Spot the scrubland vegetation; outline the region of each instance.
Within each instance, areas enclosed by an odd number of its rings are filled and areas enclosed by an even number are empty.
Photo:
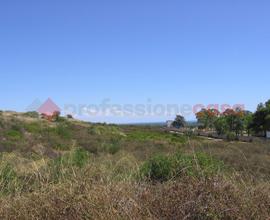
[[[39,118],[35,113],[20,114],[18,113],[0,112],[0,148],[1,152],[0,173],[0,218],[7,219],[266,219],[270,217],[270,143],[266,140],[254,141],[253,143],[227,142],[165,132],[158,127],[136,126],[122,126],[86,123],[69,118],[60,117],[54,122]]]

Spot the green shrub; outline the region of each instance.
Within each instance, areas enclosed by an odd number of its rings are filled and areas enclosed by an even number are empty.
[[[30,111],[23,114],[23,115],[27,117],[35,118],[39,118],[39,113],[35,111]]]
[[[24,126],[24,127],[27,132],[34,133],[39,133],[41,130],[41,124],[37,122],[34,122],[30,123],[26,123]]]
[[[154,181],[165,181],[169,179],[173,176],[173,163],[170,157],[162,155],[158,155],[150,159],[144,163],[140,170],[140,176],[142,177],[146,177]]]
[[[114,126],[104,125],[98,124],[94,124],[96,125],[91,125],[88,129],[88,134],[95,135],[107,135],[105,136],[111,135],[109,136],[114,135],[121,136],[121,132],[120,132],[119,128],[118,128]]]
[[[140,177],[145,177],[151,180],[156,181],[166,181],[173,178],[179,177],[182,175],[187,175],[197,177],[206,176],[216,174],[222,169],[224,168],[224,164],[220,161],[216,160],[213,158],[203,153],[197,153],[193,155],[187,155],[179,153],[172,156],[159,155],[152,158],[145,162],[140,169],[139,173]]]
[[[67,117],[69,119],[73,119],[73,116],[71,114],[67,114],[66,118]]]
[[[88,152],[85,150],[81,148],[76,148],[78,149],[75,149],[73,153],[71,155],[72,165],[74,165],[81,168],[87,163],[89,156]]]
[[[229,141],[235,141],[237,138],[234,132],[227,132],[226,135],[226,140]]]
[[[108,143],[110,144],[106,144],[105,147],[105,151],[113,155],[114,154],[116,154],[120,149],[120,148],[119,144],[115,143]]]
[[[71,131],[68,125],[67,124],[63,124],[61,123],[56,127],[56,131],[57,135],[58,135],[62,138],[66,139],[70,139],[71,137]]]
[[[21,132],[16,130],[9,130],[6,132],[6,136],[11,140],[17,141],[22,139],[22,137],[23,137]]]
[[[109,153],[112,154],[112,155],[117,153],[120,149],[120,145],[121,139],[111,138],[103,144],[103,149],[104,151]]]
[[[174,134],[162,132],[161,131],[149,130],[137,130],[128,134],[128,139],[134,141],[138,141],[142,142],[149,141],[158,141],[158,140],[162,141],[166,141],[174,144],[181,143],[185,143],[187,139],[184,135],[180,135],[175,133]]]
[[[183,135],[175,134],[175,133],[173,134],[166,134],[168,135],[163,137],[163,138],[167,138],[168,139],[170,143],[185,143],[187,141],[187,137]]]
[[[56,164],[61,164],[66,167],[75,166],[82,168],[86,163],[88,159],[89,155],[87,151],[81,148],[77,148],[73,150],[54,160]]]
[[[45,145],[52,147],[53,149],[60,150],[70,150],[72,143],[71,139],[72,135],[71,132],[71,128],[65,125],[61,124],[60,124],[55,127],[44,127],[40,130],[40,134],[43,142],[47,144]]]
[[[102,133],[99,131],[100,130],[96,128],[98,127],[92,126],[90,127],[89,127],[87,131],[89,133],[87,134],[95,135],[99,135]]]
[[[186,173],[187,175],[194,176],[198,176],[207,175],[205,176],[216,174],[220,172],[220,170],[224,170],[224,166],[223,162],[216,159],[204,153],[199,152],[192,155],[187,155],[179,154],[179,153],[175,156],[176,164],[176,174],[182,173]]]
[[[54,120],[57,122],[67,122],[67,118],[60,116],[59,116]]]

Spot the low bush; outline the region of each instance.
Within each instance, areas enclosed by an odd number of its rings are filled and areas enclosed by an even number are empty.
[[[221,171],[225,171],[225,166],[223,162],[212,157],[205,153],[199,152],[198,152],[193,155],[186,155],[178,154],[176,157],[177,163],[179,164],[178,167],[182,167],[185,169],[186,167],[186,171],[188,175],[195,176],[202,176],[200,175],[207,176],[219,174]]]
[[[109,143],[111,144],[106,144],[105,147],[105,151],[111,154],[115,154],[120,150],[120,146],[119,145],[114,143]]]
[[[229,141],[235,141],[237,138],[234,132],[227,132],[226,135],[226,140]]]
[[[109,153],[113,155],[114,154],[115,154],[119,151],[121,147],[120,146],[121,139],[119,139],[111,138],[111,139],[103,144],[103,149],[104,151]]]
[[[57,122],[67,122],[67,118],[60,116],[58,116],[57,119],[54,120]]]
[[[89,155],[87,151],[81,148],[77,148],[71,153],[70,158],[71,156],[71,164],[74,166],[80,167],[81,168],[86,165],[87,161],[88,161]]]
[[[173,172],[173,162],[171,158],[167,156],[163,155],[158,155],[154,157],[145,162],[142,166],[140,170],[140,176],[149,178],[150,180],[157,181],[165,181],[169,179],[174,175]]]
[[[71,137],[71,131],[68,125],[67,124],[59,123],[61,124],[57,125],[56,130],[55,130],[57,134],[58,135],[62,138],[66,139],[70,139]]]
[[[6,130],[6,135],[8,138],[9,139],[14,141],[18,141],[22,139],[23,136],[21,132],[16,130],[8,130],[7,132]]]
[[[39,113],[35,111],[30,111],[23,114],[23,115],[27,117],[35,118],[39,118]]]
[[[121,136],[122,134],[119,128],[115,126],[111,125],[94,124],[92,124],[88,129],[88,134],[92,135],[96,135],[111,136],[111,135],[116,136]]]
[[[25,123],[24,127],[27,132],[34,133],[40,133],[41,129],[41,124],[38,122],[33,122],[31,123]]]
[[[196,153],[193,155],[188,155],[177,153],[176,155],[170,156],[162,155],[158,155],[150,159],[144,163],[140,169],[139,173],[140,177],[144,178],[145,177],[151,180],[155,181],[159,181],[163,182],[173,178],[180,177],[181,175],[185,175],[197,177],[208,176],[218,174],[220,170],[224,170],[224,164],[220,161],[213,158],[203,153]]]
[[[56,159],[54,161],[55,164],[60,164],[66,166],[64,167],[76,166],[81,168],[82,167],[86,164],[89,157],[89,155],[87,151],[81,148],[76,148],[71,151]]]
[[[69,119],[73,119],[73,116],[70,114],[68,114],[67,117]]]
[[[101,133],[100,129],[97,128],[99,127],[93,126],[92,126],[88,128],[88,134],[95,135],[100,135]]]

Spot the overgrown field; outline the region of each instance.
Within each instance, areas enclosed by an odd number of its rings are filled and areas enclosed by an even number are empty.
[[[45,120],[38,119],[36,115],[0,112],[0,148],[1,152],[0,173],[0,219],[7,219],[183,219],[266,219],[270,217],[270,143],[266,141],[248,143],[216,141],[196,137],[167,133],[157,127],[123,126],[94,124],[63,118],[57,122],[50,123]]]

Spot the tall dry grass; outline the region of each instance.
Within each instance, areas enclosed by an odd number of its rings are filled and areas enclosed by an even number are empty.
[[[268,183],[263,181],[255,183],[245,181],[238,172],[224,176],[220,172],[209,176],[184,174],[164,182],[152,181],[148,179],[138,179],[134,173],[138,173],[142,164],[133,155],[120,152],[116,155],[107,154],[96,156],[75,149],[59,159],[47,161],[31,171],[31,175],[26,175],[21,169],[20,174],[15,165],[11,165],[3,171],[4,163],[2,159],[1,174],[0,218],[7,219],[267,219],[270,215],[270,187]]]
[[[37,119],[26,121],[9,116],[0,127],[0,194],[0,219],[176,219],[270,219],[270,188],[269,179],[270,157],[269,142],[261,143],[216,142],[197,138],[164,133],[157,128],[148,127],[110,126],[68,121],[52,124]]]

